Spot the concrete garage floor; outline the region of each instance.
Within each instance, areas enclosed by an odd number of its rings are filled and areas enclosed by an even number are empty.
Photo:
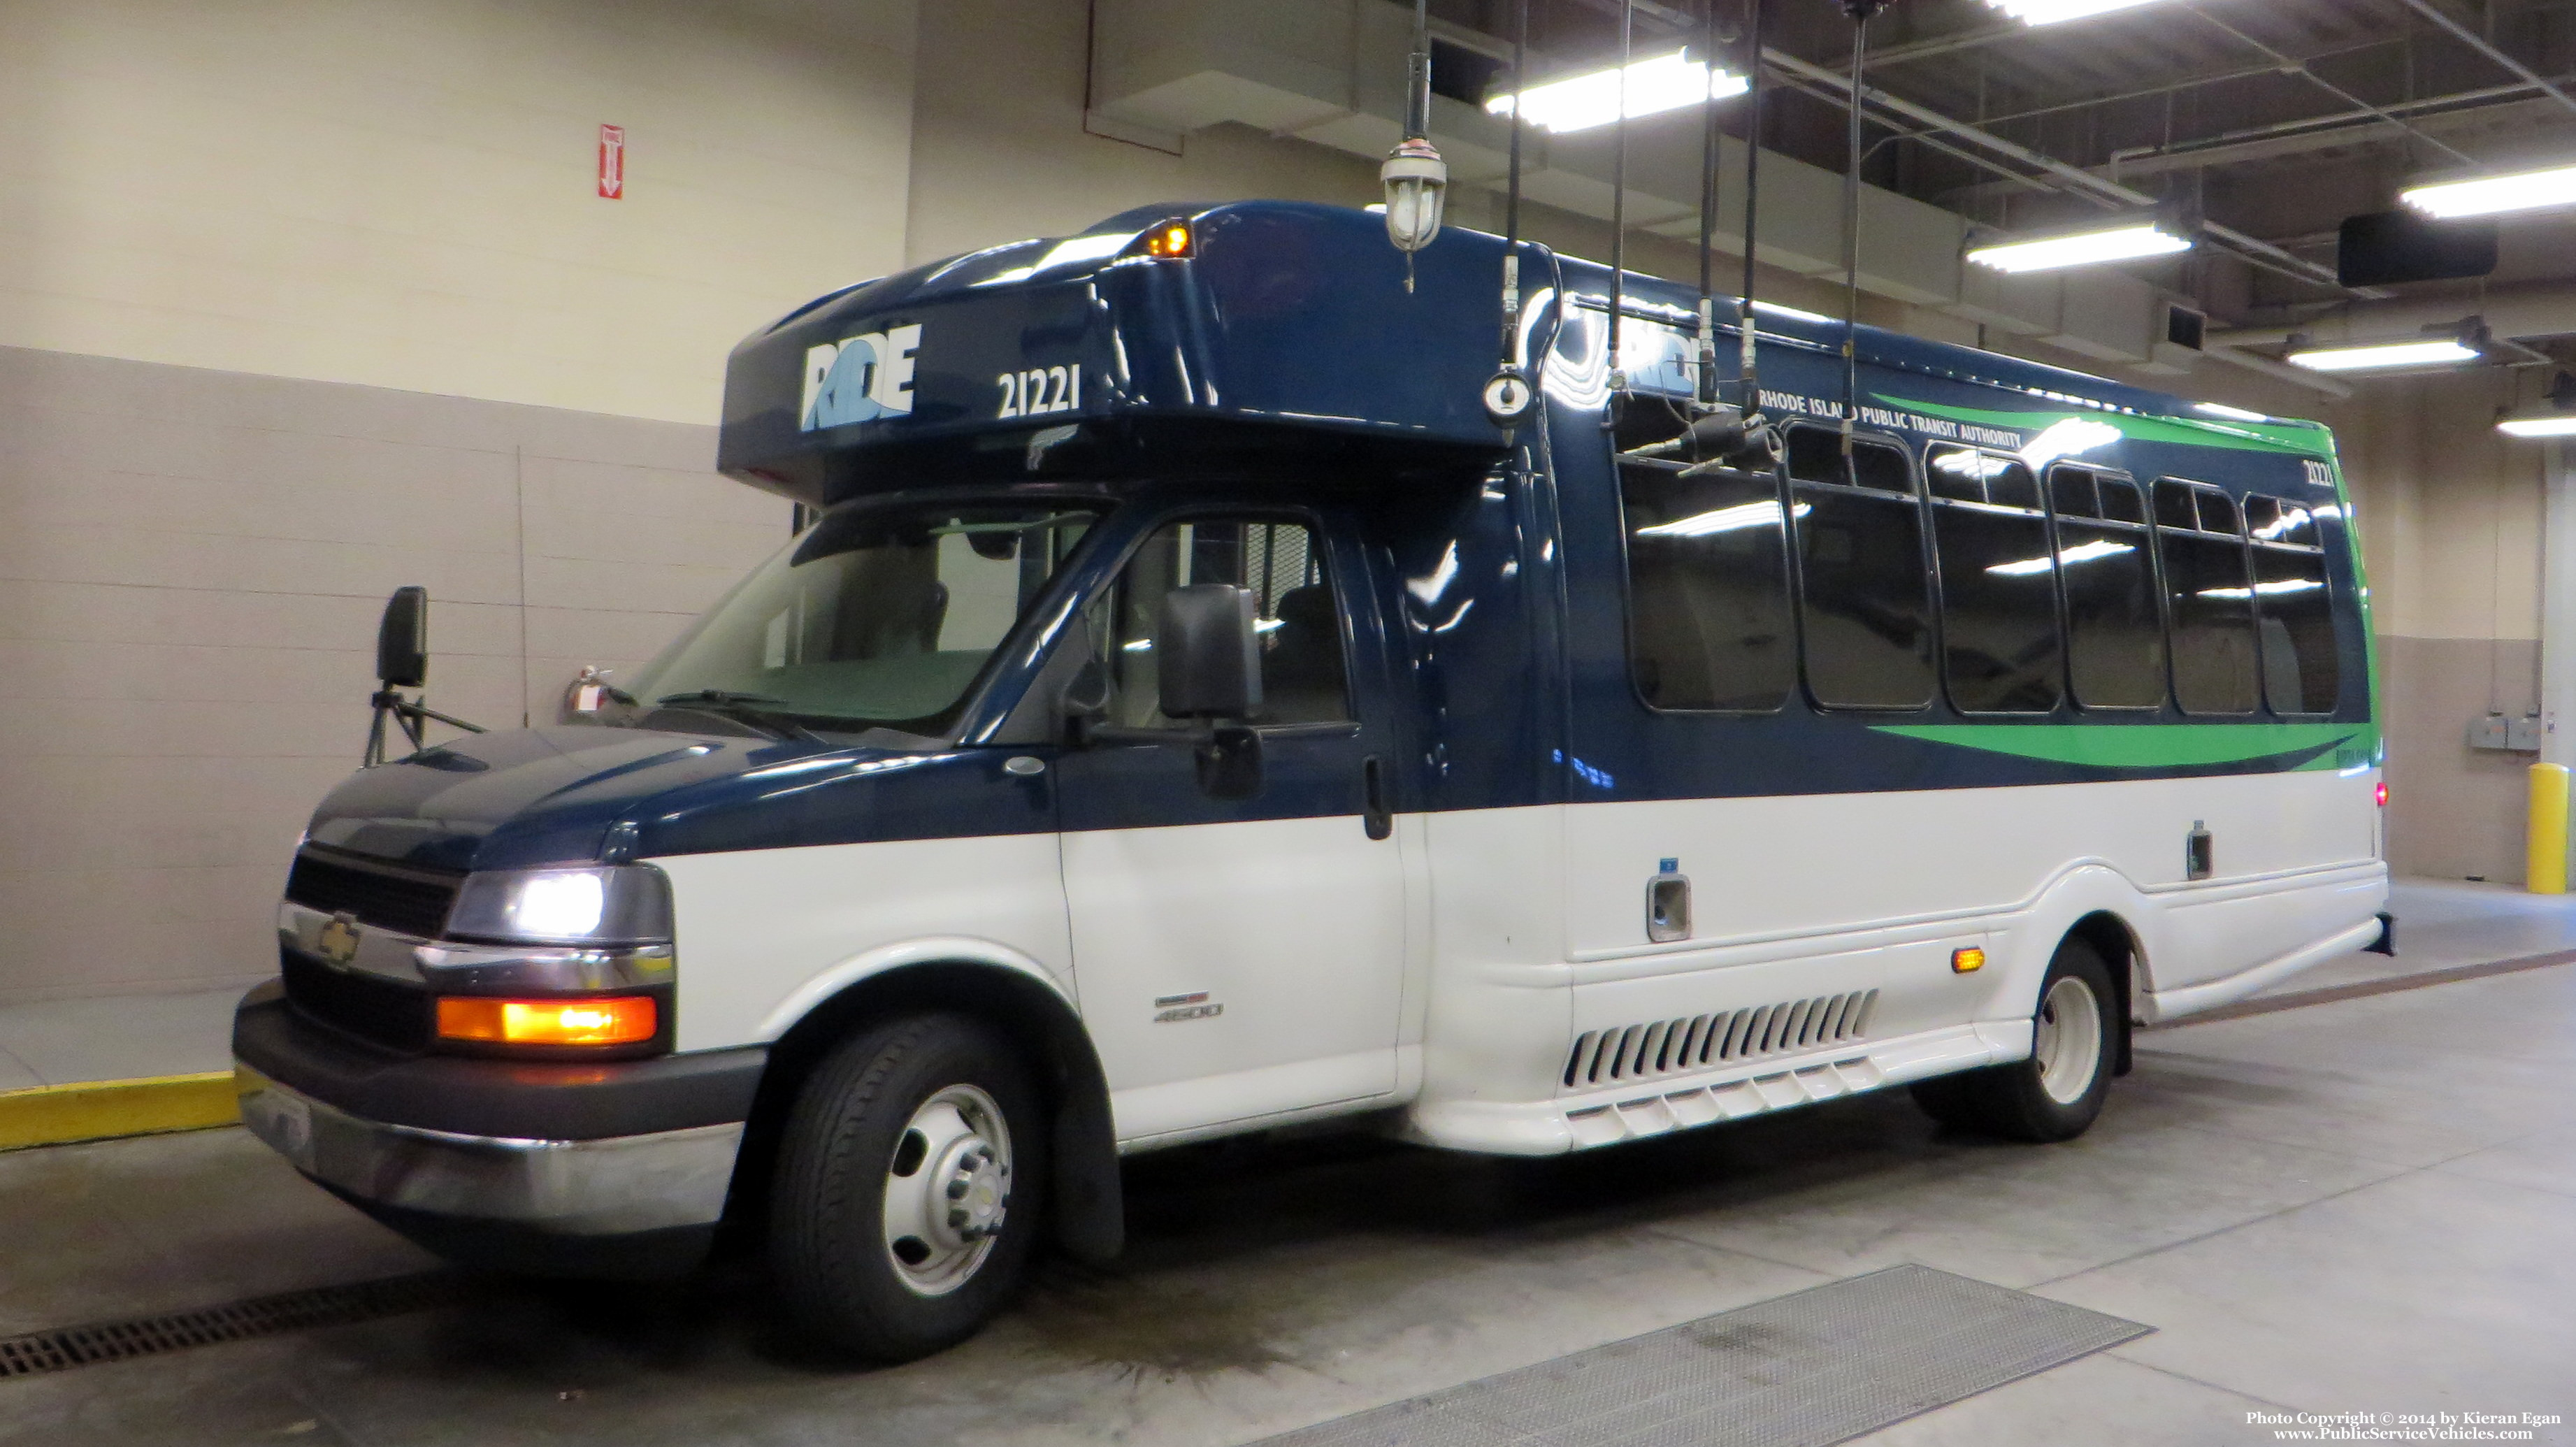
[[[964,1349],[899,1370],[851,1371],[811,1359],[778,1334],[751,1283],[723,1273],[679,1289],[495,1285],[469,1306],[0,1383],[0,1443],[1235,1443],[1887,1265],[1914,1261],[2150,1324],[2155,1334],[1881,1431],[1870,1444],[2201,1444],[2274,1440],[2248,1411],[2576,1412],[2576,966],[2556,966],[2148,1033],[2098,1128],[2069,1146],[2025,1148],[1939,1134],[1900,1094],[1856,1099],[1626,1149],[1533,1164],[1452,1157],[1354,1139],[1171,1151],[1130,1163],[1132,1256],[1106,1276],[1053,1267],[1020,1309]],[[0,1155],[0,1335],[422,1270],[429,1260],[309,1186],[237,1129]],[[2466,887],[2409,888],[2405,969],[2564,949],[2576,933],[2576,905]],[[2388,964],[2374,957],[2331,965],[2301,985],[2342,983]]]

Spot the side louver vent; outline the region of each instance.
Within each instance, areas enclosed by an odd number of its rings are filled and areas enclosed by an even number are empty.
[[[1582,1033],[1569,1055],[1562,1083],[1571,1088],[1667,1076],[1863,1038],[1878,991],[1870,990]]]

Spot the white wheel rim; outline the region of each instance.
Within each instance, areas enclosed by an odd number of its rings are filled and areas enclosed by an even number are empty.
[[[959,1083],[933,1093],[914,1113],[887,1164],[882,1216],[884,1246],[898,1279],[917,1295],[940,1296],[956,1290],[974,1275],[992,1250],[1005,1222],[1010,1197],[1012,1154],[1008,1125],[993,1098],[977,1087]]]
[[[2092,1087],[2102,1054],[2103,1034],[2100,1009],[2094,991],[2080,977],[2064,976],[2055,981],[2044,997],[2035,1025],[2034,1052],[2043,1091],[2056,1103],[2069,1106],[2082,1099]]]

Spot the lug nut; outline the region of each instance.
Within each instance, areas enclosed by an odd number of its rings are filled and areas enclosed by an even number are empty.
[[[960,1200],[967,1194],[969,1187],[968,1182],[962,1179],[949,1181],[945,1189],[947,1197],[952,1200]]]
[[[970,1218],[968,1212],[962,1208],[952,1208],[948,1214],[948,1222],[953,1229],[963,1230],[968,1226]]]

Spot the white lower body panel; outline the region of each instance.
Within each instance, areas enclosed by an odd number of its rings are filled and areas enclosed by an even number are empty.
[[[2351,927],[2327,938],[2285,953],[2243,972],[2219,980],[2148,994],[2136,1012],[2142,1023],[2162,1023],[2221,1007],[2272,987],[2328,959],[2364,948],[2377,938],[2382,926],[2376,921]]]
[[[1419,1104],[1408,1115],[1404,1135],[1415,1142],[1450,1149],[1510,1155],[1553,1155],[1781,1110],[1963,1070],[2026,1059],[2033,1045],[2029,1020],[1967,1024],[1872,1042],[1856,1042],[1720,1071],[1680,1075],[1530,1102],[1455,1100]]]

